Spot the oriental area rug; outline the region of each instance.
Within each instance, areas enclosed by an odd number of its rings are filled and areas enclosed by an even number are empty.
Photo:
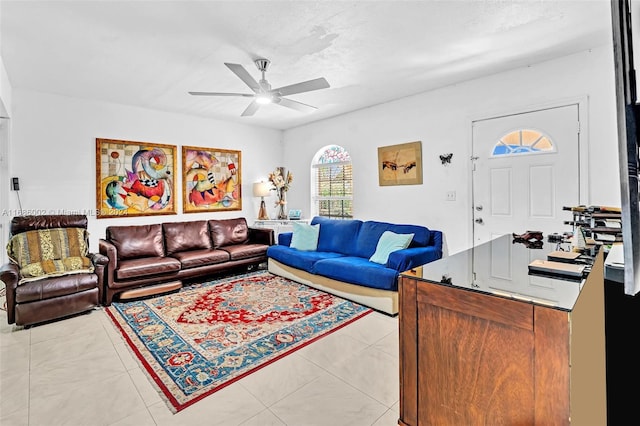
[[[113,303],[106,311],[174,413],[179,411],[253,372],[372,312],[368,308],[264,271],[258,271],[203,283],[186,286],[176,293],[141,300]]]

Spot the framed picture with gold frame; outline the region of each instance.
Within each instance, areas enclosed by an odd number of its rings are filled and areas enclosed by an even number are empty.
[[[176,189],[175,175],[177,168],[177,149],[176,145],[96,138],[96,197],[97,219],[106,218],[140,216],[177,214],[175,201]]]
[[[381,186],[422,184],[423,182],[421,141],[417,141],[397,145],[378,147],[378,162],[379,184]]]
[[[183,212],[188,213],[242,210],[241,186],[241,151],[229,150],[224,149],[187,146],[182,146],[183,199]]]

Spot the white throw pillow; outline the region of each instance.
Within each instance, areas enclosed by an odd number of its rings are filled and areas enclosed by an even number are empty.
[[[320,226],[319,224],[311,225],[304,223],[293,223],[293,232],[290,247],[303,251],[315,251],[317,248]]]
[[[376,263],[382,264],[386,264],[390,253],[399,250],[407,248],[411,242],[414,235],[413,233],[409,234],[399,234],[389,231],[384,231],[377,244],[376,250],[369,260]]]

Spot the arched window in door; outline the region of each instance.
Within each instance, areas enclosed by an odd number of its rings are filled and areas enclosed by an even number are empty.
[[[312,190],[315,215],[332,218],[345,219],[353,219],[353,195],[352,164],[350,155],[343,147],[336,145],[328,145],[317,152],[312,165]]]
[[[500,138],[494,147],[492,153],[491,157],[499,157],[511,155],[530,154],[538,153],[555,152],[556,148],[552,140],[546,135],[540,131],[529,129],[520,129],[509,133]]]

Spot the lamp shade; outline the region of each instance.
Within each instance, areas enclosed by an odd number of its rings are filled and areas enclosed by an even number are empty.
[[[253,184],[253,195],[256,197],[263,197],[268,196],[270,191],[269,184],[265,182],[257,182]]]

